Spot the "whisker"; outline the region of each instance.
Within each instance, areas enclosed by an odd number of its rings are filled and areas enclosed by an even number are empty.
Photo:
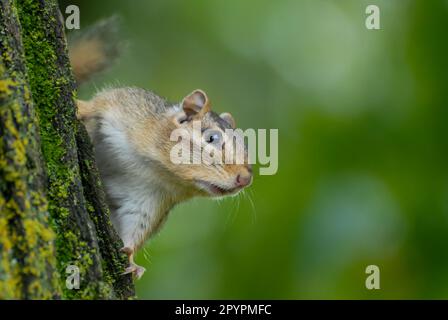
[[[146,262],[147,261],[149,263],[150,263],[150,259],[149,261],[150,255],[147,250],[147,247],[143,247],[143,256]]]
[[[235,197],[232,197],[232,207],[227,216],[225,224],[225,229],[227,229],[230,224],[233,224],[234,220],[235,215],[236,217],[237,211],[234,209],[236,208],[235,201]]]
[[[247,194],[246,193],[248,200],[249,198],[249,201],[251,205],[253,216],[253,223],[256,223],[257,219],[257,215],[255,205],[253,201],[252,196],[253,195],[251,190],[249,190]]]

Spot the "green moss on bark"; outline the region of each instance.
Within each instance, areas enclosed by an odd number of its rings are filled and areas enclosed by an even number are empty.
[[[124,269],[124,258],[118,252],[119,239],[111,236],[110,230],[104,222],[109,220],[108,212],[103,199],[98,202],[100,187],[92,188],[90,184],[97,185],[100,177],[94,177],[88,172],[81,171],[79,163],[83,164],[85,160],[94,161],[92,156],[88,159],[83,157],[85,153],[78,150],[77,138],[79,128],[84,129],[76,119],[75,94],[75,85],[68,58],[63,25],[56,1],[17,0],[18,15],[22,28],[22,36],[25,52],[25,62],[32,94],[35,101],[41,136],[42,151],[48,176],[48,199],[50,216],[56,235],[57,262],[60,274],[64,275],[67,265],[75,265],[80,269],[81,283],[79,291],[66,289],[62,277],[63,297],[68,298],[86,299],[125,298],[133,294],[133,289],[129,278],[116,273]],[[86,146],[90,144],[88,137],[84,136],[79,142]],[[109,233],[107,239],[101,232]],[[80,166],[86,171],[92,168]],[[99,225],[97,217],[101,217]]]
[[[94,227],[86,210],[79,170],[75,137],[76,129],[75,107],[73,94],[75,87],[71,73],[64,40],[63,27],[60,20],[56,1],[17,0],[17,5],[19,17],[22,28],[22,37],[25,50],[25,58],[32,94],[35,101],[40,126],[42,150],[46,165],[49,185],[48,192],[49,208],[51,219],[57,235],[56,244],[59,273],[64,274],[68,265],[76,265],[80,271],[81,286],[79,290],[70,290],[64,287],[64,297],[85,299],[94,298],[112,298],[112,289],[102,281],[102,271],[98,245],[95,240]]]
[[[56,261],[54,251],[54,233],[48,223],[47,201],[45,194],[45,185],[46,179],[42,166],[37,125],[23,62],[23,50],[16,10],[11,1],[1,1],[0,6],[0,29],[4,31],[0,35],[0,172],[0,184],[0,299],[27,299],[31,298],[46,299],[60,296],[57,273],[55,269]]]
[[[84,128],[75,118],[75,87],[68,58],[63,27],[57,3],[53,0],[0,0],[0,164],[0,298],[35,298],[96,299],[118,298],[123,299],[133,297],[134,291],[131,278],[121,274],[126,265],[126,256],[118,252],[122,244],[110,222],[109,214],[92,151],[92,146]],[[80,269],[80,290],[68,290],[65,285],[65,270],[68,265],[75,265]]]

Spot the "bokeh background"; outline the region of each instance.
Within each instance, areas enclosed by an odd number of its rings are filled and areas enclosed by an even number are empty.
[[[138,255],[138,262],[147,268],[146,275],[137,284],[138,297],[146,299],[268,298],[277,299],[328,299],[448,298],[448,43],[448,1],[374,0],[259,0],[255,1],[227,0],[60,1],[62,11],[68,4],[77,4],[81,11],[81,29],[99,19],[117,13],[123,17],[123,36],[130,44],[116,67],[79,90],[79,97],[89,98],[96,89],[108,84],[132,85],[151,89],[175,102],[196,88],[205,89],[218,112],[230,111],[242,128],[279,128],[279,170],[274,176],[256,176],[252,187],[242,196],[218,202],[199,198],[174,209],[164,229]],[[368,30],[364,27],[367,4],[377,4],[381,11],[381,30]],[[365,289],[365,267],[371,264],[379,265],[381,272],[381,290]]]

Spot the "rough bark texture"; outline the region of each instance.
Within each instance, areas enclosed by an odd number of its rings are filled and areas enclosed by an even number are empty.
[[[69,63],[61,14],[55,1],[31,0],[0,0],[0,48],[1,52],[0,73],[0,277],[0,298],[27,298],[124,299],[134,296],[132,278],[121,274],[126,266],[126,257],[118,251],[122,244],[109,221],[109,213],[93,156],[92,146],[84,128],[76,119],[74,98],[75,86]],[[65,284],[67,275],[65,271],[68,265],[78,266],[80,273],[80,289],[68,289]]]

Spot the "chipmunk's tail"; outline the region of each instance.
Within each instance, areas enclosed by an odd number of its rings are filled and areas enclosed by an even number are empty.
[[[113,16],[100,21],[82,31],[76,31],[69,35],[69,55],[72,69],[78,85],[84,83],[92,76],[105,70],[115,62],[123,50],[125,43],[119,38],[120,20],[118,16]]]

